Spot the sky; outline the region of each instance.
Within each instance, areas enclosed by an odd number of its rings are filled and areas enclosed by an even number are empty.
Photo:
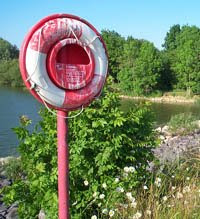
[[[195,25],[200,27],[200,0],[98,0],[20,0],[2,0],[0,4],[0,37],[6,40],[20,48],[24,38],[30,28],[43,18],[49,15],[57,13],[64,13],[76,15],[86,20],[94,26],[99,32],[104,29],[117,31],[123,37],[132,36],[135,38],[148,40],[153,43],[157,48],[162,49],[162,44],[164,43],[164,39],[171,26],[175,24],[186,25]]]

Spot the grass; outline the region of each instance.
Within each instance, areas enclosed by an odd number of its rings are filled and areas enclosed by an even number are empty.
[[[196,124],[197,118],[191,113],[182,113],[172,116],[168,124],[169,127],[169,131],[175,135],[184,135],[192,133],[195,129],[199,129],[198,128],[197,122]]]
[[[144,184],[134,197],[130,198],[130,193],[127,202],[115,209],[115,215],[111,218],[118,219],[140,219],[138,218],[147,219],[200,219],[200,183],[199,179],[200,175],[200,155],[199,151],[194,151],[196,152],[191,152],[183,159],[176,162],[172,164],[166,164],[163,168],[162,172],[158,173],[158,169],[152,176],[152,182],[148,186]],[[127,193],[123,195],[127,197]]]

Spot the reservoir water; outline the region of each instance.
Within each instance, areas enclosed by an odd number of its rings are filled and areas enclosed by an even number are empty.
[[[16,149],[17,143],[17,139],[12,129],[13,128],[19,125],[19,117],[22,115],[27,115],[33,122],[33,124],[29,127],[32,128],[34,124],[35,123],[39,120],[39,115],[36,113],[39,111],[40,107],[40,103],[37,102],[28,92],[21,89],[10,88],[0,87],[0,157],[3,157],[11,155],[16,155],[17,151]]]
[[[11,129],[19,125],[19,117],[23,115],[27,115],[32,121],[32,125],[29,127],[32,128],[38,122],[40,118],[38,114],[39,109],[41,108],[41,104],[34,99],[28,92],[21,89],[12,88],[0,87],[0,157],[3,157],[17,155],[17,146],[18,142],[16,136]],[[190,112],[200,118],[200,105],[190,104],[178,104],[156,103],[152,103],[151,107],[155,114],[156,118],[156,122],[158,125],[162,125],[169,121],[170,117],[173,115],[184,112]],[[127,111],[130,107],[134,105],[135,101],[131,100],[122,100],[122,110]]]

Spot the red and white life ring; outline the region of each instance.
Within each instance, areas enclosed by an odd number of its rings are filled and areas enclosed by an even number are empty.
[[[20,68],[23,80],[34,96],[42,102],[44,101],[51,107],[58,109],[73,110],[89,104],[101,91],[107,76],[108,60],[105,45],[100,35],[94,27],[86,21],[76,16],[65,14],[54,14],[43,19],[32,28],[24,40],[20,53]]]

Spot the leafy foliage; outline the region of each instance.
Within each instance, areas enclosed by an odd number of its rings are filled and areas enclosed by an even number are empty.
[[[153,117],[148,104],[141,106],[135,106],[133,110],[127,114],[120,111],[119,106],[119,100],[117,96],[110,87],[104,88],[103,98],[97,100],[78,117],[69,121],[70,176],[70,188],[71,210],[72,218],[88,218],[95,213],[100,215],[103,208],[115,208],[123,199],[119,192],[115,190],[122,187],[126,192],[132,189],[137,189],[141,183],[149,180],[149,172],[145,169],[153,158],[151,149],[156,144],[152,124]],[[45,109],[40,112],[42,119],[33,133],[28,132],[26,125],[30,122],[27,120],[21,120],[21,126],[14,129],[20,141],[19,147],[23,168],[25,175],[25,179],[15,180],[12,186],[7,188],[5,192],[5,200],[9,203],[16,201],[19,203],[19,214],[21,218],[35,218],[42,208],[47,215],[47,218],[57,218],[57,176],[56,131],[56,124],[55,117],[47,112]],[[124,174],[123,168],[133,170],[128,174]],[[118,177],[119,182],[115,181]]]
[[[177,82],[176,87],[180,89],[180,88],[186,90],[190,93],[192,92],[195,93],[200,93],[200,87],[199,83],[200,79],[200,66],[199,62],[200,46],[200,29],[194,26],[191,27],[187,26],[183,26],[180,33],[177,39],[177,47],[175,53],[174,61],[172,63],[172,68],[174,71],[176,75]]]
[[[0,85],[7,85],[16,87],[21,86],[22,86],[22,82],[18,65],[18,61],[19,51],[17,47],[12,45],[7,41],[1,38],[0,39]]]
[[[4,85],[16,87],[21,87],[23,84],[20,73],[18,64],[18,60],[17,59],[13,59],[11,60],[0,60],[0,85]]]
[[[158,83],[161,77],[161,74],[164,68],[162,59],[160,54],[158,50],[152,44],[147,41],[140,41],[130,38],[126,44],[128,45],[124,47],[124,60],[127,60],[123,64],[120,72],[118,76],[120,83],[122,89],[126,91],[127,90],[132,90],[134,94],[141,95],[147,95],[158,89]]]
[[[167,50],[171,50],[176,49],[177,45],[177,40],[176,40],[178,35],[180,34],[181,30],[181,28],[179,24],[175,24],[177,25],[173,25],[170,29],[169,32],[167,32],[165,39],[165,41],[163,45],[162,46]]]
[[[1,38],[0,39],[0,60],[7,60],[14,59],[18,58],[19,52],[18,48],[14,45],[14,46],[7,41]]]
[[[110,74],[114,79],[117,83],[117,74],[118,74],[121,61],[121,58],[123,50],[123,45],[125,41],[125,39],[116,32],[114,31],[104,30],[101,31],[102,36],[107,48],[109,57],[109,72]]]

